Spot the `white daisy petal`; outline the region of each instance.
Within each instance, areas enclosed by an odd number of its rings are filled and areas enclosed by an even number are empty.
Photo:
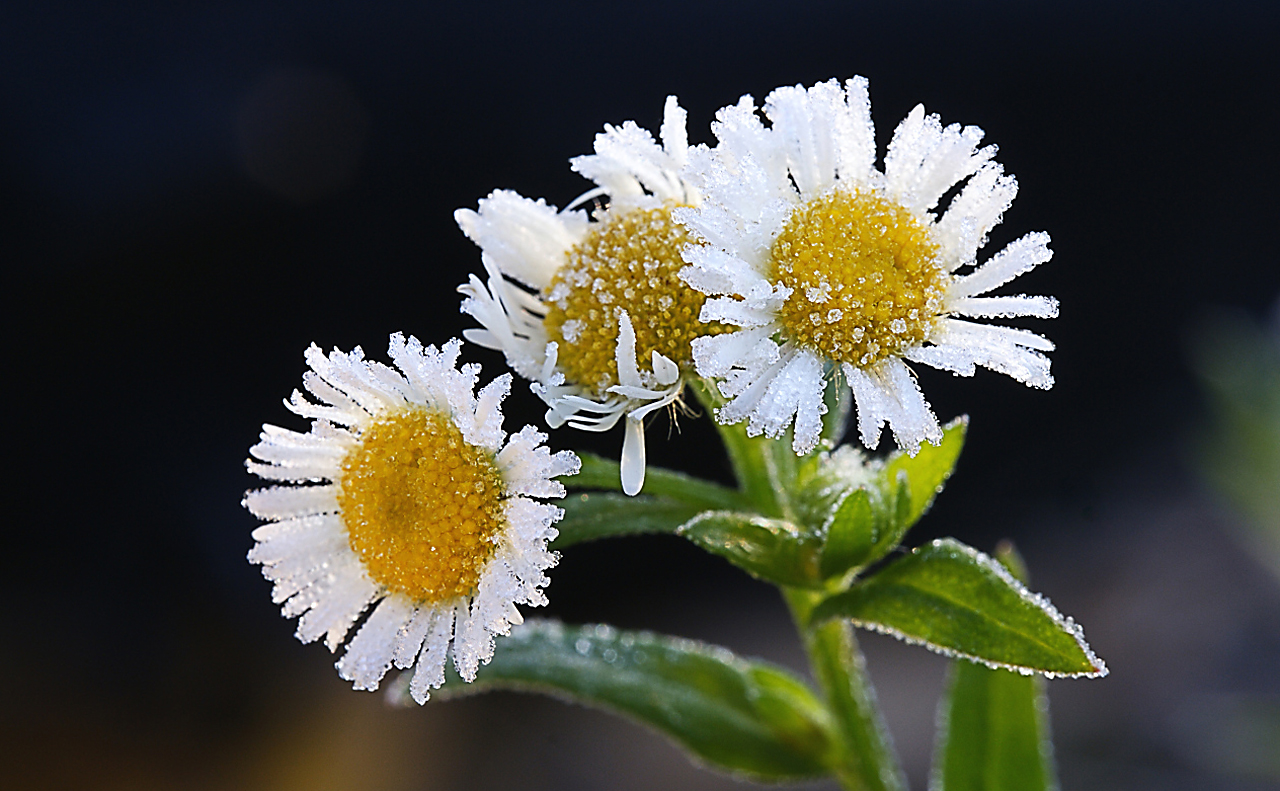
[[[979,249],[986,243],[989,231],[1000,222],[1004,211],[1011,206],[1017,192],[1017,182],[1013,176],[1004,174],[1002,166],[992,161],[982,166],[957,195],[935,227],[935,235],[942,244],[941,256],[944,264],[950,272],[973,262]]]
[[[580,212],[559,212],[542,200],[534,201],[509,190],[496,190],[480,202],[478,212],[462,208],[455,213],[455,219],[466,235],[485,250],[502,273],[534,289],[546,288],[561,262],[564,250],[577,243],[586,229],[587,217]]]
[[[1035,232],[1026,235],[1011,243],[985,263],[972,272],[959,278],[948,290],[948,298],[954,299],[986,293],[1008,282],[1052,258],[1052,251],[1048,249],[1049,235],[1042,232]]]
[[[656,381],[662,385],[672,385],[678,381],[680,375],[679,366],[673,361],[660,353],[656,350],[652,350],[652,368]]]
[[[393,665],[401,670],[410,667],[415,663],[435,616],[435,609],[430,606],[415,606],[410,619],[403,625],[394,638]]]
[[[667,96],[664,108],[664,116],[660,131],[664,151],[670,159],[671,163],[677,170],[686,164],[688,155],[687,114],[685,110],[681,108],[675,96]]]
[[[621,480],[623,491],[629,495],[638,494],[643,486],[645,474],[645,447],[643,423],[638,419],[628,417],[625,423],[625,432],[620,464],[621,470]]]
[[[431,618],[428,632],[424,638],[421,653],[417,661],[417,668],[411,681],[410,690],[413,699],[420,704],[424,704],[429,697],[429,690],[441,687],[445,681],[445,666],[454,635],[456,611],[461,608],[465,613],[465,604],[449,602],[431,608]]]
[[[840,179],[856,182],[868,182],[874,170],[876,151],[873,122],[871,116],[867,78],[857,76],[846,81],[845,88],[847,112],[839,117],[836,131],[839,174]]]
[[[768,326],[695,339],[693,343],[693,352],[698,373],[707,377],[724,377],[735,368],[750,370],[773,364],[779,357],[779,346],[770,338],[775,328]]]
[[[995,147],[977,148],[983,136],[982,130],[976,127],[961,127],[955,124],[943,128],[937,115],[924,115],[924,106],[917,106],[899,126],[890,144],[885,163],[885,174],[890,194],[914,211],[922,213],[931,210],[946,191],[962,179],[971,175],[995,154]]]
[[[355,689],[372,691],[377,689],[380,681],[392,664],[396,646],[396,637],[413,616],[414,606],[411,600],[402,595],[392,595],[382,600],[349,643],[343,656],[336,666],[341,678],[352,681]]]
[[[989,318],[1016,317],[1056,318],[1058,314],[1058,301],[1051,297],[1020,295],[1016,296],[982,297],[964,297],[951,303],[952,311],[962,316]]]
[[[782,87],[771,92],[765,101],[764,112],[772,122],[772,130],[787,153],[788,167],[803,200],[808,200],[834,184],[837,164],[834,129],[836,116],[843,110],[844,96],[837,82],[833,80],[815,86],[808,90],[801,86]]]
[[[1042,389],[1049,389],[1054,382],[1050,372],[1050,361],[1038,351],[1052,351],[1053,343],[1039,336],[1024,330],[985,325],[948,318],[943,324],[943,328],[933,340],[937,347],[957,356],[967,357],[973,363],[1010,376],[1023,383]]]

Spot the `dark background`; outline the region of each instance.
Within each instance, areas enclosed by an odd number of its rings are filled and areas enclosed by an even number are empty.
[[[970,441],[950,487],[908,543],[951,534],[985,550],[1009,535],[1025,550],[1036,586],[1081,622],[1114,673],[1106,680],[1051,683],[1064,788],[1278,788],[1280,777],[1206,747],[1234,700],[1280,699],[1280,594],[1275,580],[1232,540],[1233,515],[1194,476],[1189,437],[1205,416],[1185,350],[1199,318],[1220,306],[1263,320],[1280,292],[1276,239],[1278,17],[1275,3],[708,3],[637,3],[44,3],[6,10],[0,32],[0,249],[6,265],[8,502],[1,584],[6,608],[0,664],[0,784],[10,788],[625,788],[730,786],[642,728],[543,699],[503,694],[398,712],[340,682],[323,647],[299,645],[268,599],[269,584],[244,559],[254,521],[237,503],[252,481],[240,464],[263,421],[302,427],[279,403],[298,384],[308,343],[385,355],[387,333],[400,330],[438,344],[466,327],[454,289],[480,262],[450,215],[501,186],[563,206],[589,185],[567,169],[604,123],[631,119],[656,130],[666,94],[678,94],[699,143],[716,108],[781,85],[867,75],[881,152],[898,120],[919,101],[949,122],[981,125],[1022,188],[986,253],[1030,230],[1049,230],[1056,256],[1015,288],[1060,298],[1062,318],[1032,325],[1055,340],[1053,391],[1032,391],[990,371],[962,380],[926,368],[920,380],[941,418],[971,415]],[[573,548],[552,575],[550,616],[674,632],[802,667],[783,609],[771,590],[671,537]],[[920,650],[868,635],[865,646],[914,786],[925,785],[933,709],[946,663]],[[728,475],[708,425],[688,420],[670,444],[651,428],[650,461]],[[508,427],[539,420],[538,401],[520,385],[508,401]],[[621,437],[557,433],[551,444],[616,452]],[[470,347],[490,378],[503,370],[500,356]]]

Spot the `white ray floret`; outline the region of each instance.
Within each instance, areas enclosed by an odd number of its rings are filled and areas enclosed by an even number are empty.
[[[494,652],[494,638],[522,621],[515,604],[545,605],[546,570],[558,559],[547,547],[563,510],[530,498],[564,496],[564,489],[555,478],[578,471],[578,458],[568,450],[553,454],[541,444],[546,437],[529,426],[508,438],[502,428],[501,402],[510,388],[510,375],[502,375],[476,393],[479,365],[457,366],[460,342],[454,339],[438,349],[398,334],[391,336],[390,353],[396,369],[364,358],[362,351],[324,353],[314,345],[305,353],[310,370],[303,381],[315,403],[295,390],[285,407],[313,421],[306,434],[266,424],[246,466],[264,479],[291,483],[247,492],[243,505],[267,522],[254,531],[255,544],[248,556],[274,584],[273,597],[287,617],[300,617],[296,636],[306,643],[323,637],[330,650],[337,650],[363,612],[373,608],[336,665],[340,674],[358,689],[375,690],[390,667],[416,668],[410,690],[419,703],[444,682],[445,664],[450,654],[459,675],[469,682]],[[500,496],[502,524],[474,592],[437,601],[421,600],[376,581],[353,547],[347,519],[339,503],[344,458],[361,445],[362,435],[372,424],[411,410],[426,410],[446,416],[467,443],[491,458],[504,486]]]
[[[703,244],[686,247],[682,279],[708,296],[701,319],[735,325],[736,332],[698,338],[692,343],[698,373],[718,379],[721,394],[729,401],[716,412],[721,423],[746,421],[748,433],[777,437],[793,425],[796,453],[814,449],[822,426],[824,370],[839,369],[853,390],[862,442],[875,448],[887,422],[899,446],[914,454],[921,442],[939,442],[942,429],[904,359],[969,376],[978,365],[1003,373],[1031,386],[1049,389],[1053,382],[1045,352],[1054,345],[1034,333],[972,322],[966,318],[1055,317],[1059,306],[1052,297],[984,295],[1051,258],[1047,233],[1028,233],[979,266],[976,254],[1015,196],[1017,184],[994,160],[995,146],[979,147],[984,133],[976,127],[946,126],[918,105],[899,125],[878,171],[866,79],[857,76],[841,85],[835,80],[809,87],[782,87],[768,95],[763,108],[767,126],[749,96],[719,112],[712,126],[718,146],[691,148],[685,176],[704,196],[701,205],[674,213]],[[805,299],[814,325],[840,320],[842,313],[824,308],[830,284],[815,284],[799,293],[782,282],[775,269],[774,243],[794,216],[839,192],[863,195],[905,211],[926,233],[940,276],[940,297],[920,339],[884,354],[848,360],[796,339],[782,323],[783,305]],[[942,197],[962,181],[963,185],[940,218],[934,212]]]
[[[508,363],[521,376],[531,381],[533,391],[547,404],[546,422],[554,429],[566,425],[587,431],[607,431],[625,417],[626,431],[622,459],[624,490],[634,495],[644,482],[644,416],[676,401],[692,371],[681,371],[678,363],[655,351],[649,360],[636,356],[636,336],[625,306],[614,304],[614,317],[620,326],[613,354],[617,361],[618,381],[602,383],[572,381],[561,360],[568,351],[551,339],[544,324],[551,302],[564,297],[552,283],[572,250],[583,242],[592,229],[629,211],[656,209],[667,205],[697,205],[700,195],[679,174],[688,161],[686,114],[674,97],[667,97],[659,140],[630,120],[620,126],[606,125],[604,132],[596,136],[593,155],[580,156],[570,160],[573,169],[598,185],[560,212],[542,200],[535,201],[508,190],[496,190],[479,202],[478,210],[460,209],[454,213],[461,230],[481,248],[486,277],[471,276],[459,289],[464,296],[461,310],[473,316],[483,328],[463,331],[465,339],[490,349],[502,350]],[[608,198],[608,210],[598,210],[593,217],[575,207],[600,197]],[[564,325],[565,340],[570,341],[570,322]],[[596,287],[576,282],[575,287]]]

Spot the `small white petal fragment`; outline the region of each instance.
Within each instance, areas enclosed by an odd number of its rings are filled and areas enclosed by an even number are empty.
[[[642,490],[645,474],[645,444],[643,423],[639,420],[628,417],[624,424],[626,428],[621,459],[621,480],[624,493],[628,495],[636,495]]]

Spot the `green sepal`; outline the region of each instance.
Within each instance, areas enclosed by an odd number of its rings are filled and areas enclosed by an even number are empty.
[[[935,791],[1049,791],[1056,788],[1048,720],[1048,704],[1045,679],[987,667],[965,660],[952,662],[946,692],[940,704],[931,789]],[[996,548],[995,558],[1020,582],[1027,582],[1027,567],[1011,543],[1003,540]]]
[[[952,471],[962,448],[967,427],[967,418],[962,417],[946,425],[939,446],[924,444],[914,458],[898,450],[883,461],[867,461],[861,452],[847,446],[831,454],[824,454],[810,475],[801,477],[793,504],[797,520],[807,528],[825,537],[820,570],[825,578],[837,578],[869,565],[882,558],[898,546],[907,532],[926,512]]]
[[[940,539],[917,549],[817,605],[812,616],[814,622],[838,617],[850,619],[854,624],[920,644],[945,655],[971,659],[993,667],[1002,667],[1024,672],[1040,672],[1050,676],[1093,677],[1107,674],[1104,663],[1091,652],[1078,625],[1058,612],[1047,600],[1029,591],[995,560],[953,539]]]
[[[449,668],[444,686],[433,696],[462,696],[502,688],[546,693],[622,714],[669,736],[698,757],[728,771],[767,780],[798,779],[826,774],[838,748],[829,714],[804,683],[780,667],[740,658],[727,649],[644,632],[625,632],[606,625],[566,626],[555,621],[530,620],[496,643],[493,659],[480,669],[474,682],[466,684]]]
[[[695,478],[683,473],[650,465],[646,468],[645,481],[640,493],[668,498],[706,509],[730,509],[742,506],[744,499],[740,493],[728,487]],[[621,491],[620,462],[591,453],[578,451],[582,469],[575,475],[565,476],[559,479],[568,489],[591,489],[609,491]]]
[[[781,585],[805,587],[820,587],[822,575],[818,569],[822,542],[817,536],[806,533],[789,521],[769,518],[749,513],[726,511],[709,511],[698,515],[680,527],[676,532],[709,552],[723,557],[755,577]]]
[[[830,521],[827,526],[827,536],[822,551],[820,565],[821,575],[825,578],[841,575],[865,562],[874,547],[877,534],[877,516],[872,507],[870,497],[866,489],[859,488],[849,491],[832,512]]]
[[[871,550],[857,565],[865,566],[879,560],[898,547],[907,533],[928,510],[950,476],[963,447],[969,419],[963,415],[945,426],[941,442],[937,446],[924,442],[914,457],[900,451],[891,454],[876,474],[873,488],[878,497],[871,497],[877,514],[876,533]]]
[[[886,461],[882,475],[883,481],[896,481],[902,471],[906,473],[910,494],[910,503],[906,513],[906,529],[913,525],[925,514],[952,473],[963,446],[969,422],[966,415],[953,420],[944,427],[942,440],[937,446],[923,442],[914,458],[900,451],[894,453]]]
[[[571,495],[556,502],[566,513],[555,526],[560,535],[548,545],[551,549],[562,550],[575,544],[598,539],[650,533],[674,533],[679,527],[702,511],[700,507],[669,498],[640,495],[634,497],[608,492],[595,492]]]

